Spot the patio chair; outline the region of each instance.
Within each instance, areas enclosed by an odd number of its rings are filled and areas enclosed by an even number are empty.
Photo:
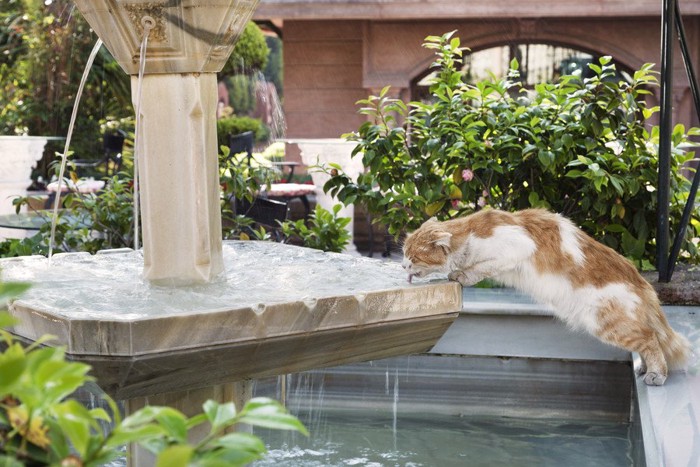
[[[283,222],[288,218],[289,210],[287,203],[258,197],[251,202],[246,199],[240,200],[234,199],[235,213],[244,215],[254,220],[257,225],[262,226],[270,233],[275,241],[282,242],[283,238],[280,228],[279,222]]]
[[[82,159],[75,159],[72,161],[78,170],[79,177],[98,176],[103,175],[98,169],[100,166],[104,166],[104,177],[112,177],[120,172],[122,165],[122,154],[126,133],[119,129],[116,133],[103,135],[103,158],[94,160]]]
[[[272,183],[268,189],[266,186],[259,196],[267,199],[281,202],[288,204],[297,197],[300,200],[304,207],[306,218],[310,213],[310,203],[307,195],[315,193],[315,187],[312,185],[284,182]],[[251,130],[243,133],[229,135],[229,157],[233,157],[238,154],[245,153],[247,162],[250,167],[253,157],[254,134]],[[295,167],[300,164],[287,161],[273,164],[281,168],[280,170],[287,180],[291,180]],[[289,168],[289,174],[283,174],[283,168]]]

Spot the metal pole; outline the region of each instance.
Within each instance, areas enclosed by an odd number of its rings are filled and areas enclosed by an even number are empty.
[[[700,182],[700,170],[696,169],[677,234],[676,235],[668,262],[668,279],[670,280],[673,274],[684,236],[693,210],[695,206],[695,200]],[[700,120],[700,91],[698,88],[698,82],[688,48],[687,43],[684,26],[679,6],[676,2],[675,11],[675,19],[682,56],[688,77],[692,95],[694,100],[695,108]]]
[[[661,28],[661,83],[659,148],[657,202],[657,266],[659,273],[659,282],[666,282],[670,280],[668,268],[669,246],[669,235],[670,162],[671,150],[673,72],[673,49],[675,0],[663,0]]]

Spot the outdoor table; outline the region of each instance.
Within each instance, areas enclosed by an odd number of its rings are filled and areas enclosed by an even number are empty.
[[[39,230],[44,223],[50,221],[49,213],[29,212],[27,213],[21,213],[17,214],[15,213],[0,215],[0,228],[31,230]]]

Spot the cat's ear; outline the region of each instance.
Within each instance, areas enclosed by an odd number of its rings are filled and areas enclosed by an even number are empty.
[[[436,236],[433,242],[436,246],[443,248],[448,253],[451,249],[450,241],[452,236],[452,234],[446,231],[436,232]]]

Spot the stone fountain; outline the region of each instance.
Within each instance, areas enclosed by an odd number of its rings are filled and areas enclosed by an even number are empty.
[[[0,260],[3,280],[29,281],[34,285],[26,295],[10,304],[9,309],[21,321],[12,332],[31,341],[46,333],[58,336],[53,344],[66,346],[69,357],[90,363],[101,387],[132,409],[147,403],[171,404],[187,412],[200,411],[203,398],[244,398],[242,386],[231,382],[327,366],[425,351],[437,341],[461,309],[461,287],[444,281],[408,283],[399,265],[370,259],[328,253],[269,242],[222,242],[216,140],[216,77],[257,3],[249,0],[74,0],[77,6],[132,80],[132,91],[136,96],[140,45],[146,31],[149,35],[139,114],[142,131],[139,142],[144,243],[142,251],[109,250],[96,255],[76,253],[55,256],[50,267],[42,256]]]

